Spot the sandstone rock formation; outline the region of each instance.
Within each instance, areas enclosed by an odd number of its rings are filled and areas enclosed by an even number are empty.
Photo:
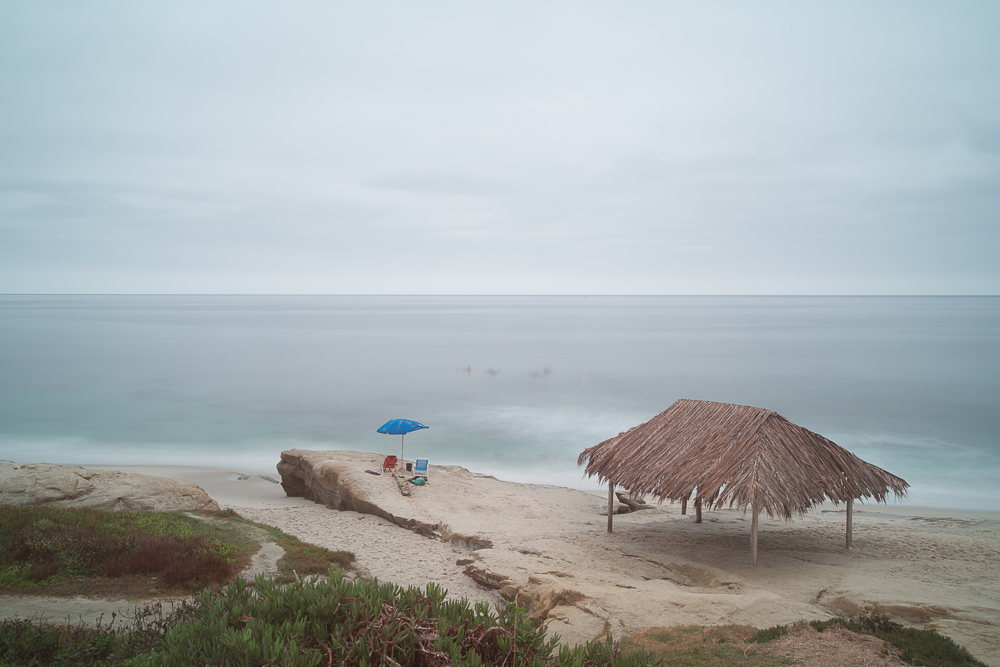
[[[616,496],[620,502],[627,506],[627,510],[617,512],[620,514],[647,509],[651,509],[652,506],[646,504],[643,497],[633,498],[621,492],[616,492]]]
[[[345,451],[323,451],[294,449],[283,451],[277,467],[283,488],[288,496],[305,498],[337,510],[351,511],[378,516],[425,537],[440,539],[455,545],[472,550],[492,547],[492,541],[474,534],[455,532],[438,517],[426,512],[417,498],[411,498],[409,493],[404,494],[398,483],[407,482],[388,474],[379,475],[385,480],[384,484],[372,484],[370,475],[378,469],[378,456],[368,453]],[[466,470],[453,466],[438,466],[439,478],[457,470],[469,474]],[[423,495],[435,493],[431,487],[421,487]]]
[[[0,463],[0,504],[17,505],[55,504],[61,506],[107,510],[142,511],[220,510],[219,505],[197,484],[172,478],[92,469],[72,468],[44,463],[17,465],[10,463]]]

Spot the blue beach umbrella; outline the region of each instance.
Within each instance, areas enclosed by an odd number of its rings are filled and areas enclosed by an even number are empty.
[[[401,435],[401,454],[400,459],[402,462],[403,456],[403,440],[406,434],[417,430],[429,428],[429,427],[413,420],[403,419],[392,419],[387,422],[381,427],[377,429],[377,433],[390,434],[397,434]]]

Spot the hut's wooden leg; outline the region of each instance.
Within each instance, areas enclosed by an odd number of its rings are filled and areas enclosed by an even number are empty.
[[[614,492],[614,483],[609,480],[608,507],[608,517],[607,532],[612,534],[613,530],[614,500],[615,499]]]
[[[759,510],[753,505],[751,506],[752,516],[751,541],[751,569],[755,569],[757,562],[758,532],[758,524]]]
[[[853,529],[853,499],[849,499],[847,502],[846,515],[846,549],[849,550],[852,548],[852,541],[853,537],[852,533]]]
[[[695,522],[700,524],[702,521],[702,498],[696,498],[695,505],[695,511],[696,515]]]
[[[687,508],[688,498],[684,498],[681,502],[681,515],[686,515],[687,511]]]

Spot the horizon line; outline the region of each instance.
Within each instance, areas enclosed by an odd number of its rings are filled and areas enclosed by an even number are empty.
[[[307,297],[513,297],[568,297],[591,298],[646,297],[654,298],[663,297],[790,297],[836,298],[849,297],[855,298],[908,297],[998,297],[1000,294],[975,293],[971,294],[892,294],[888,293],[870,294],[852,294],[764,293],[745,294],[723,293],[702,294],[696,293],[674,294],[669,293],[653,294],[620,293],[614,294],[578,293],[443,293],[407,293],[403,292],[369,293],[260,293],[238,292],[233,293],[219,292],[10,292],[0,292],[1,297],[14,296],[175,296],[280,297],[284,296]]]

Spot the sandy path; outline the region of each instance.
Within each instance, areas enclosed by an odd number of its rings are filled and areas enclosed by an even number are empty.
[[[451,596],[467,598],[471,601],[486,601],[491,603],[499,599],[495,592],[484,590],[462,573],[463,567],[456,565],[456,561],[470,556],[468,551],[443,542],[422,537],[378,517],[352,512],[336,512],[311,502],[307,507],[274,509],[247,507],[235,507],[241,516],[256,522],[277,527],[283,531],[305,541],[333,550],[345,550],[355,553],[357,570],[364,576],[370,576],[402,586],[425,586],[429,583],[437,584],[449,590]]]

